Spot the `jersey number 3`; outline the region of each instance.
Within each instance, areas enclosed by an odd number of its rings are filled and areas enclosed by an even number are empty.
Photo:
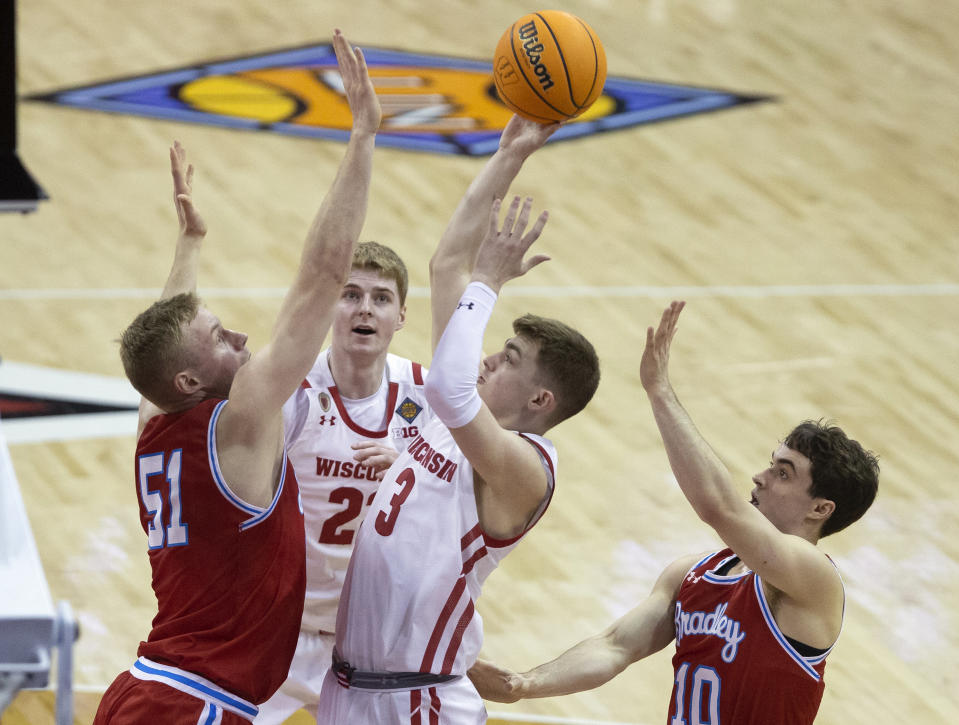
[[[375,520],[375,530],[384,537],[392,534],[402,506],[411,493],[415,482],[414,472],[412,468],[405,468],[396,478],[396,484],[401,486],[400,490],[392,496],[389,503],[390,507],[389,511],[378,511]]]
[[[138,462],[138,487],[141,501],[148,515],[152,515],[152,520],[148,527],[148,544],[150,549],[158,549],[167,546],[180,546],[188,544],[188,526],[182,522],[182,510],[180,482],[182,450],[178,449],[171,453],[164,469],[164,453],[158,453],[141,456]],[[162,490],[150,490],[150,477],[164,474],[168,484],[165,498]],[[169,510],[169,524],[163,527],[165,505]]]

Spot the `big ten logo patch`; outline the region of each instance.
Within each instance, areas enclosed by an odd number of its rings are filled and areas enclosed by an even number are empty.
[[[351,117],[331,44],[321,44],[226,60],[205,62],[178,69],[34,95],[25,99],[83,108],[226,127],[348,141]],[[437,153],[487,155],[497,150],[500,134],[513,113],[497,98],[491,62],[370,48],[363,46],[371,78],[383,110],[383,121],[377,136],[377,144]],[[714,110],[767,99],[710,89],[607,76],[602,95],[586,112],[562,126],[551,138],[551,142]]]
[[[391,436],[396,439],[410,439],[415,437],[418,435],[419,431],[417,426],[404,426],[400,427],[393,427],[391,430]]]

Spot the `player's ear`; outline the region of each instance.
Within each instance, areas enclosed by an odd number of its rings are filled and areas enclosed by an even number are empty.
[[[549,414],[556,408],[556,400],[554,394],[549,390],[545,388],[540,388],[535,396],[529,401],[529,408],[538,414]]]
[[[397,321],[395,328],[397,331],[403,328],[405,324],[406,318],[406,306],[402,305],[400,308]]]
[[[196,392],[201,386],[200,381],[193,376],[190,370],[185,370],[176,374],[174,378],[174,386],[178,393],[189,396]]]
[[[822,498],[814,499],[814,503],[810,515],[813,519],[824,521],[830,517],[835,510],[836,506],[834,502],[830,500]]]

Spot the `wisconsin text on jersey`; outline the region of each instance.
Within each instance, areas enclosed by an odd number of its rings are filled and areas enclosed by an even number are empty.
[[[417,436],[406,449],[412,455],[413,460],[429,472],[434,474],[439,478],[451,482],[458,466],[455,462],[449,460],[442,454],[437,452],[421,434]]]
[[[119,79],[31,96],[26,99],[96,110],[229,127],[346,141],[351,120],[331,44],[320,44],[237,58],[204,62],[147,75]],[[438,153],[485,155],[494,152],[511,112],[497,98],[490,62],[373,48],[362,45],[384,113],[377,144]],[[609,76],[600,99],[581,116],[566,124],[552,136],[551,142],[767,100],[769,96],[743,95],[727,91]]]

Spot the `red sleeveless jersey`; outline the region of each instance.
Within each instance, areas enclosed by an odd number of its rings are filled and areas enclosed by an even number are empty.
[[[136,481],[142,526],[147,535],[153,587],[159,605],[148,640],[140,644],[138,655],[192,672],[253,703],[265,702],[285,679],[297,642],[305,590],[305,535],[297,484],[291,464],[284,459],[284,473],[268,508],[253,506],[237,498],[226,485],[216,459],[216,420],[227,401],[213,399],[180,414],[156,416],[148,422],[137,444]]]
[[[728,548],[704,558],[690,570],[681,586],[675,605],[676,652],[672,660],[675,678],[666,725],[687,725],[694,723],[705,725],[808,725],[814,721],[823,694],[826,651],[813,656],[803,656],[778,628],[763,591],[761,579],[753,571],[735,575],[721,575],[714,573],[735,554]]]

